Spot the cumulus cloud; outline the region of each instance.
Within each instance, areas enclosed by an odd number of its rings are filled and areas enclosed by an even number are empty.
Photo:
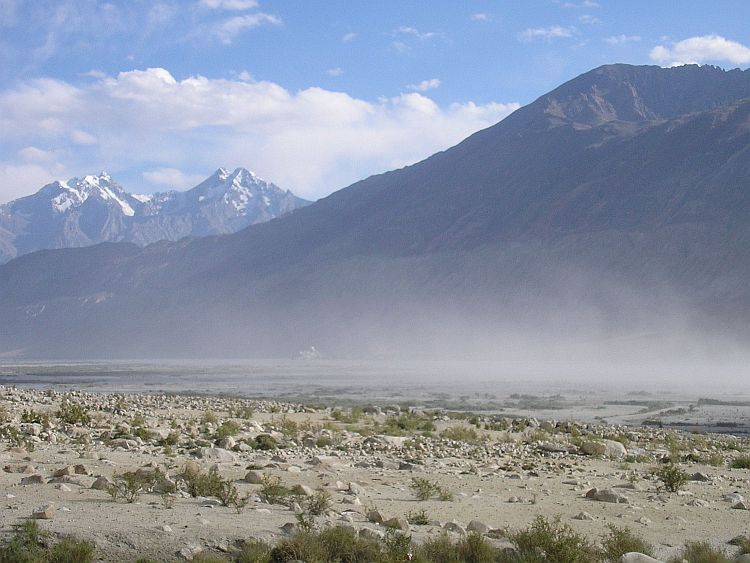
[[[340,67],[337,67],[326,70],[326,74],[330,76],[335,77],[341,76],[345,73],[344,72]]]
[[[539,39],[549,41],[555,39],[572,37],[576,30],[574,27],[565,27],[557,25],[547,27],[529,28],[518,34],[519,39],[523,41],[531,41]]]
[[[9,201],[35,192],[44,185],[66,175],[65,168],[61,165],[44,166],[40,164],[30,163],[21,164],[17,163],[0,162],[0,203]]]
[[[417,84],[411,84],[406,87],[410,90],[423,92],[429,90],[438,88],[441,84],[441,80],[437,78],[432,78],[434,79],[423,80]]]
[[[0,191],[0,201],[22,192],[31,193],[61,169],[81,175],[100,168],[141,176],[155,188],[167,185],[186,186],[175,170],[186,175],[206,175],[221,165],[250,167],[266,178],[313,200],[366,176],[414,162],[454,144],[475,131],[495,123],[519,106],[514,103],[459,103],[441,107],[423,93],[413,92],[372,101],[312,86],[294,93],[273,82],[207,78],[199,75],[178,80],[162,67],[124,72],[76,87],[59,80],[43,79],[29,81],[0,92],[0,126],[4,154],[14,154],[25,147],[41,147],[59,152],[59,159],[43,165],[35,161],[33,173],[23,176],[14,162],[0,164],[5,170],[0,176],[0,186],[10,186],[1,180],[14,177],[13,192]],[[96,144],[76,146],[70,139],[73,131],[85,132],[96,139]]]
[[[485,13],[474,13],[470,15],[470,19],[473,21],[481,21],[486,22],[491,20],[489,14]]]
[[[750,64],[750,48],[738,42],[729,40],[719,35],[694,36],[669,45],[659,45],[653,48],[650,53],[650,58],[660,64],[678,65],[685,64],[700,64],[708,62],[729,62],[733,64]]]
[[[187,189],[195,186],[203,180],[205,176],[187,174],[180,170],[175,168],[166,167],[142,172],[142,177],[152,184],[158,186],[162,186],[173,189]]]
[[[265,24],[276,25],[282,25],[282,20],[277,16],[261,12],[246,14],[233,17],[219,24],[215,29],[215,34],[223,44],[229,44],[243,31],[256,28]]]
[[[588,14],[584,14],[584,15],[579,16],[578,20],[582,23],[584,24],[591,25],[602,23],[600,19],[594,16]]]
[[[94,136],[87,132],[82,130],[77,129],[70,132],[70,138],[73,143],[79,145],[91,145],[96,144],[97,140]]]

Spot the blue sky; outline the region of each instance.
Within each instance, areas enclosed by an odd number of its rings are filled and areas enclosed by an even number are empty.
[[[696,63],[746,69],[750,63],[750,3],[743,0],[705,2],[553,0],[456,2],[452,0],[409,1],[313,0],[298,2],[265,0],[99,1],[0,0],[0,202],[33,192],[48,181],[107,170],[130,191],[143,192],[190,187],[219,167],[243,166],[312,200],[368,175],[408,164],[452,145],[474,131],[490,125],[563,82],[597,66],[617,62],[664,65]]]

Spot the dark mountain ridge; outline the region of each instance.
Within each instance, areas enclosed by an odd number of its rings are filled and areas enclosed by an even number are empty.
[[[443,353],[457,347],[474,354],[493,347],[506,353],[528,334],[590,342],[595,335],[657,334],[658,349],[666,338],[703,330],[742,339],[739,328],[750,319],[750,189],[750,72],[693,66],[669,68],[609,65],[580,76],[456,146],[409,167],[368,178],[287,216],[233,234],[138,247],[117,245],[30,254],[0,268],[0,313],[13,330],[0,338],[0,349],[31,354],[86,356],[287,355],[313,344],[332,353]]]

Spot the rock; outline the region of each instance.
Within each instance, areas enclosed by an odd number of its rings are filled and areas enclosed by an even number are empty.
[[[596,519],[589,513],[585,511],[581,511],[578,515],[574,516],[574,519],[584,521],[592,521]]]
[[[510,503],[519,503],[524,502],[519,497],[515,496],[510,496],[507,502]]]
[[[372,509],[374,510],[369,510],[367,513],[367,518],[369,522],[380,524],[382,523],[384,519],[381,513],[377,510]]]
[[[109,445],[113,448],[121,448],[125,450],[133,450],[138,448],[139,446],[138,442],[135,440],[123,438],[119,438],[111,441]]]
[[[467,531],[471,532],[475,532],[481,534],[487,533],[491,529],[487,525],[480,521],[476,520],[471,520],[466,529]]]
[[[255,470],[251,470],[246,473],[244,480],[248,483],[253,484],[263,484],[263,472]]]
[[[98,476],[91,486],[91,489],[105,491],[109,489],[111,482],[107,477],[103,476]]]
[[[395,529],[403,531],[409,531],[409,524],[405,517],[393,517],[380,523],[386,528]]]
[[[3,467],[3,471],[7,473],[14,473],[31,474],[35,472],[35,468],[31,465],[27,464],[21,465],[7,465]]]
[[[537,446],[539,450],[550,453],[570,453],[576,450],[575,448],[569,445],[560,443],[554,443],[544,442],[546,443],[541,443]]]
[[[658,560],[647,555],[637,552],[631,552],[623,554],[618,560],[618,563],[664,563],[660,560]]]
[[[728,493],[723,496],[723,500],[730,503],[734,504],[739,502],[743,502],[745,500],[743,496],[741,494],[737,493]]]
[[[220,448],[230,450],[234,448],[236,444],[236,441],[232,436],[228,436],[220,440],[218,444]]]
[[[733,509],[744,510],[748,510],[749,508],[748,503],[745,501],[739,501],[735,503],[734,503],[731,508]]]
[[[348,491],[352,494],[359,496],[359,495],[363,495],[366,493],[365,492],[364,488],[355,482],[350,482],[348,486]]]
[[[602,456],[614,459],[619,459],[624,457],[627,455],[627,451],[625,447],[622,443],[612,440],[599,440],[595,441],[591,440],[583,443],[580,448],[582,452],[588,455],[593,455]]]
[[[21,485],[26,485],[43,484],[44,480],[43,476],[39,474],[35,474],[21,479]]]
[[[629,502],[628,498],[611,489],[601,489],[593,488],[586,493],[586,498],[592,499],[600,502],[615,503],[621,503],[626,504]]]
[[[398,469],[403,471],[424,472],[424,466],[408,462],[400,462]]]
[[[466,531],[460,524],[454,521],[450,521],[443,524],[443,529],[447,531],[457,533],[461,535],[465,535]]]
[[[297,524],[292,522],[288,522],[286,523],[280,527],[281,531],[286,535],[292,535],[297,532]]]
[[[215,461],[221,463],[231,463],[237,460],[236,454],[222,448],[214,447],[216,448],[206,447],[198,448],[197,454],[199,458],[206,460]]]
[[[53,519],[56,511],[55,503],[49,502],[35,509],[32,513],[32,519]]]
[[[71,492],[72,490],[69,486],[63,483],[60,483],[56,485],[56,487],[57,489],[63,492]]]
[[[69,465],[62,468],[56,470],[52,473],[52,477],[59,477],[73,475],[74,473],[74,467]]]
[[[369,528],[364,528],[360,529],[358,533],[359,537],[366,539],[372,539],[379,540],[383,539],[384,535],[382,531]]]
[[[695,472],[697,473],[692,474],[690,478],[692,481],[703,482],[709,482],[712,480],[711,477],[704,473],[700,472]]]
[[[177,553],[178,557],[186,560],[191,561],[199,554],[203,551],[203,547],[196,545],[190,545],[180,549]]]
[[[382,469],[397,470],[400,468],[400,464],[396,461],[385,459],[386,460],[380,459],[375,462],[375,466]]]
[[[158,528],[159,529],[164,532],[171,533],[173,532],[173,529],[168,525],[163,525]]]
[[[734,560],[735,563],[750,563],[750,554],[742,554],[737,556]]]

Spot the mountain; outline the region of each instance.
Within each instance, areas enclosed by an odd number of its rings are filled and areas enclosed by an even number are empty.
[[[408,355],[568,359],[607,355],[631,360],[663,354],[719,354],[746,346],[750,303],[750,71],[725,71],[711,66],[645,67],[618,64],[600,67],[574,79],[455,146],[414,165],[367,178],[284,217],[230,234],[147,246],[116,244],[29,254],[0,267],[0,315],[6,328],[0,335],[0,349],[6,353],[72,357],[289,356],[313,345],[325,355]]]
[[[254,224],[266,221],[308,204],[306,200],[299,198],[243,168],[237,168],[233,173],[221,168],[197,186],[185,192],[171,191],[149,195],[129,194],[104,171],[99,176],[90,175],[65,182],[57,181],[43,187],[35,194],[0,205],[0,263],[35,250],[86,246],[102,242],[132,242],[142,246],[161,240],[178,240],[182,237],[232,233]]]

